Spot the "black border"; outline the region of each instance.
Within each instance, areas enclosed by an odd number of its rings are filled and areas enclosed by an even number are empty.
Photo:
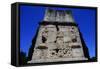
[[[98,16],[97,11],[98,8],[96,7],[84,6],[80,6],[68,5],[64,5],[50,4],[35,3],[31,3],[19,2],[15,2],[17,3],[13,3],[12,6],[12,11],[11,15],[12,15],[11,17],[12,21],[11,19],[12,22],[11,23],[12,27],[11,25],[12,29],[11,27],[12,34],[11,32],[12,36],[11,34],[11,38],[16,42],[14,43],[13,43],[13,42],[11,39],[12,46],[11,44],[11,54],[12,52],[11,57],[12,57],[11,60],[11,64],[18,67],[21,66],[33,66],[36,65],[34,66],[39,65],[46,65],[59,64],[72,63],[76,63],[91,62],[97,62],[98,61],[97,58],[98,60],[97,55],[97,48],[98,50],[97,43],[97,35],[98,37],[97,32],[97,24],[98,26],[97,21],[97,14]],[[96,43],[95,47],[96,46],[95,50],[96,48],[95,52],[96,56],[95,54],[96,58],[96,59],[92,61],[87,61],[89,60],[83,61],[69,61],[57,62],[53,62],[39,63],[29,63],[24,65],[20,65],[19,62],[20,62],[19,59],[20,55],[19,57],[20,51],[20,16],[19,18],[20,14],[20,5],[35,6],[51,7],[56,7],[67,8],[65,7],[69,8],[73,8],[86,9],[95,9],[96,13],[95,14],[95,20],[96,18],[95,22],[96,20],[95,25],[95,45]],[[16,33],[13,33],[13,30],[12,30],[13,28],[15,32],[16,30]],[[15,25],[13,25],[13,22],[15,22]],[[14,48],[13,44],[14,44],[16,45],[15,46]],[[16,36],[14,37],[12,37],[14,35]],[[16,27],[13,27],[14,26]],[[15,53],[12,53],[13,52]]]

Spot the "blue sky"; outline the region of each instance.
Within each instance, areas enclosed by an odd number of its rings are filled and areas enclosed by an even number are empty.
[[[34,38],[37,28],[39,25],[38,23],[41,21],[43,21],[45,11],[46,7],[36,6],[29,6],[21,5],[20,8],[20,51],[22,51],[26,53],[28,56],[28,52],[32,42],[33,37]],[[83,38],[89,50],[89,53],[90,57],[94,57],[95,55],[95,19],[96,21],[95,17],[95,13],[96,13],[95,9],[87,9],[83,8],[85,9],[75,8],[61,8],[53,7],[53,9],[58,9],[67,10],[71,10],[72,12],[72,14],[76,23],[77,23],[80,30],[83,36]]]

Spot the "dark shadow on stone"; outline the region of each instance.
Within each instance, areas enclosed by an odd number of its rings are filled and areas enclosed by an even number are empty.
[[[44,44],[47,40],[43,35],[42,37],[42,41]]]
[[[29,49],[28,56],[28,60],[29,62],[32,58],[32,56],[33,54],[36,41],[36,40],[38,33],[40,27],[39,26],[34,37],[32,40],[32,44]]]
[[[57,24],[56,27],[57,31],[59,31],[59,28]]]
[[[84,56],[89,59],[90,59],[89,52],[87,47],[85,43],[81,33],[79,29],[79,31],[81,40],[83,46]]]
[[[53,49],[57,52],[55,53],[58,53],[59,49]]]

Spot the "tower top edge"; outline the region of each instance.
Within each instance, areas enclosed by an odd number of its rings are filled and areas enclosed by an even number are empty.
[[[50,8],[46,8],[46,10],[50,11],[61,12],[65,12],[72,13],[72,10],[62,9],[56,9]]]

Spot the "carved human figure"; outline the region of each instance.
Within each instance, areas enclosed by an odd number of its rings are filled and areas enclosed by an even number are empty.
[[[45,29],[42,33],[42,43],[46,43],[48,35],[48,31],[46,27]]]

